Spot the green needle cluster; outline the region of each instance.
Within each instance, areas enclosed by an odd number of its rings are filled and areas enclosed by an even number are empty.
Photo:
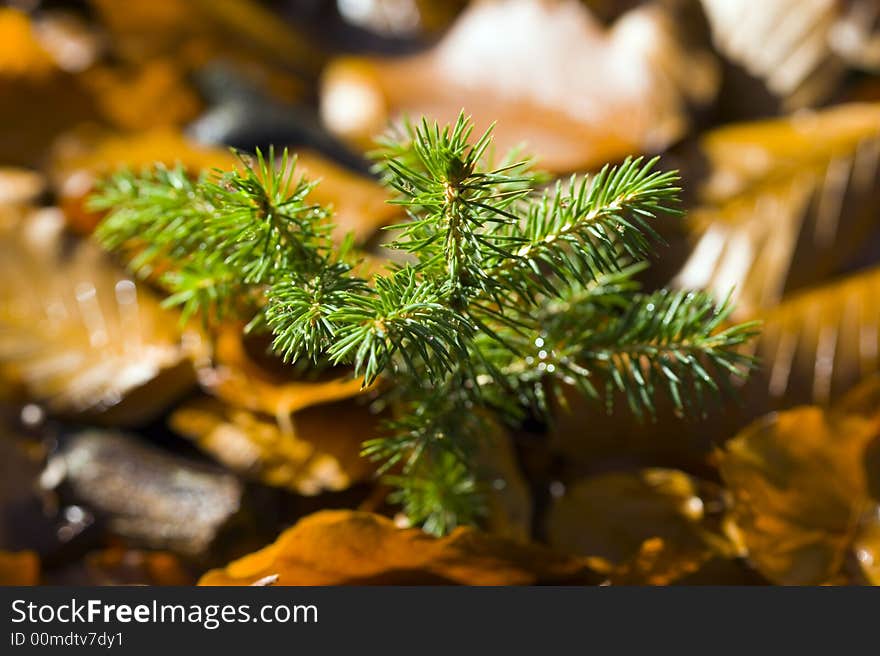
[[[677,213],[678,175],[656,169],[656,160],[630,159],[600,172],[550,184],[523,159],[491,164],[491,129],[473,141],[471,122],[462,115],[452,127],[432,123],[408,124],[384,141],[375,155],[377,171],[409,218],[390,229],[396,233],[388,248],[403,252],[381,274],[358,275],[358,255],[349,240],[340,247],[331,240],[331,215],[307,199],[314,184],[295,175],[295,161],[286,154],[243,158],[240,170],[210,173],[194,181],[179,169],[156,168],[140,173],[123,172],[105,181],[91,207],[109,211],[97,234],[106,247],[126,253],[134,270],[143,275],[158,274],[170,291],[168,302],[213,321],[228,315],[248,319],[248,329],[270,331],[275,352],[290,363],[347,365],[368,385],[378,381],[393,416],[381,438],[365,443],[365,455],[379,460],[410,520],[437,534],[479,519],[483,508],[481,482],[473,464],[480,440],[500,422],[518,423],[527,415],[546,417],[558,396],[571,387],[598,401],[622,393],[633,413],[651,415],[658,394],[666,394],[679,409],[700,412],[705,394],[718,392],[754,365],[739,347],[757,332],[754,324],[727,325],[730,306],[699,292],[641,292],[634,278],[659,239],[650,223],[660,213]]]

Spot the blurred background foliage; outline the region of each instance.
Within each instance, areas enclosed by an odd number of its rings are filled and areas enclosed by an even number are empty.
[[[208,584],[458,583],[767,584],[880,583],[880,4],[874,0],[335,0],[87,0],[16,0],[0,9],[0,583],[113,584]],[[666,243],[641,280],[648,289],[666,284],[735,295],[737,320],[763,319],[763,334],[751,348],[763,364],[731,405],[707,405],[702,419],[683,420],[669,407],[650,423],[572,399],[549,426],[526,420],[518,430],[487,434],[481,460],[491,484],[487,522],[435,539],[408,527],[359,453],[359,444],[375,432],[381,413],[370,390],[362,391],[337,370],[317,375],[267,356],[267,344],[229,325],[208,333],[200,324],[182,324],[150,281],[136,282],[89,239],[100,217],[84,206],[97,178],[120,168],[180,163],[191,173],[234,165],[228,147],[291,146],[304,172],[321,180],[312,197],[335,210],[337,223],[370,250],[386,239],[380,228],[404,218],[371,176],[364,154],[390,122],[421,114],[449,123],[463,107],[481,130],[494,121],[499,151],[523,144],[552,175],[591,170],[633,154],[661,154],[663,167],[681,169],[688,216],[660,224]]]

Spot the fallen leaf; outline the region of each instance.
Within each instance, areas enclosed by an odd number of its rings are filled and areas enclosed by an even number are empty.
[[[615,583],[667,584],[682,576],[697,571],[704,562],[717,555],[734,556],[737,550],[723,532],[723,501],[720,490],[707,483],[700,483],[683,472],[665,469],[647,469],[635,472],[613,472],[595,475],[575,482],[551,507],[546,522],[548,541],[555,548],[593,558],[597,568],[603,570]]]
[[[85,172],[94,176],[107,174],[122,168],[129,168],[136,171],[160,163],[172,166],[178,163],[194,173],[215,168],[231,169],[239,162],[235,155],[225,148],[198,144],[184,136],[179,130],[169,127],[160,127],[137,133],[129,134],[83,130],[73,134],[59,144],[53,154],[53,181],[62,188],[67,177]]]
[[[466,527],[459,527],[446,537],[435,538],[417,529],[401,529],[385,517],[368,513],[340,510],[319,512],[303,518],[268,547],[231,563],[224,568],[210,571],[201,578],[199,585],[250,585],[262,577],[277,575],[277,585],[451,584],[488,585],[572,584],[596,582],[596,577],[583,558],[561,555],[538,545],[524,545]]]
[[[615,393],[610,414],[605,404],[587,399],[574,387],[563,387],[561,401],[554,409],[553,422],[549,427],[547,446],[555,463],[550,480],[575,481],[606,471],[631,471],[649,468],[663,468],[688,472],[700,480],[711,480],[715,474],[712,455],[720,442],[765,412],[766,387],[761,387],[757,372],[752,374],[747,388],[735,389],[736,401],[705,397],[700,415],[682,415],[668,396],[660,395],[655,402],[655,419],[641,419],[629,412],[624,394]],[[760,389],[761,395],[752,396],[754,389]]]
[[[122,134],[82,130],[68,135],[56,144],[51,167],[51,178],[71,227],[81,234],[89,234],[101,219],[101,214],[88,211],[84,206],[87,196],[93,191],[96,179],[123,168],[138,171],[156,164],[181,165],[194,175],[216,169],[229,170],[242,167],[239,159],[225,147],[200,145],[185,136],[174,126],[159,126],[141,132]],[[399,208],[388,203],[390,195],[373,180],[350,171],[314,151],[297,151],[296,174],[292,182],[302,175],[321,182],[309,195],[311,201],[333,209],[333,220],[336,225],[335,236],[341,240],[350,231],[358,242],[366,241],[380,228],[400,218]],[[125,103],[131,103],[130,94],[125,94]]]
[[[196,383],[193,363],[206,355],[202,335],[193,328],[181,328],[176,313],[161,308],[155,295],[120,271],[92,242],[67,243],[63,230],[64,220],[57,210],[45,209],[33,214],[26,221],[0,234],[0,276],[5,281],[0,291],[0,377],[25,389],[30,399],[44,401],[52,412],[68,414],[88,413],[94,418],[121,423],[136,423],[146,420]]]
[[[102,586],[119,585],[183,586],[194,584],[194,578],[177,555],[168,552],[135,550],[122,547],[112,547],[107,549],[87,554],[85,564],[88,580],[87,585],[98,585]]]
[[[875,376],[854,393],[862,396],[855,406],[845,400],[837,408],[801,407],[768,416],[750,425],[728,443],[719,457],[721,476],[734,497],[732,516],[740,532],[750,560],[762,575],[777,584],[820,584],[839,581],[851,556],[856,555],[863,563],[875,554],[877,534],[873,528],[868,533],[865,523],[866,513],[876,514],[876,502],[869,497],[864,462],[866,447],[880,432],[880,382]]]
[[[742,66],[752,75],[764,80],[769,90],[783,99],[787,108],[796,108],[816,103],[828,97],[849,66],[880,66],[880,31],[875,26],[878,9],[874,0],[855,0],[848,2],[833,0],[818,0],[807,3],[797,0],[766,0],[758,4],[747,0],[702,0],[715,45],[721,53]]]
[[[756,316],[763,321],[762,333],[756,343],[756,352],[764,363],[764,372],[754,381],[764,386],[759,395],[768,396],[775,405],[810,402],[824,403],[838,398],[864,377],[878,371],[880,344],[880,269],[874,268],[825,285],[816,289],[795,294],[773,309]]]
[[[86,128],[67,134],[56,142],[51,158],[50,179],[59,198],[59,202],[72,229],[81,234],[90,234],[103,215],[85,209],[86,198],[93,191],[98,178],[124,168],[138,171],[160,163],[168,166],[181,165],[194,175],[214,169],[232,170],[239,162],[234,154],[225,148],[200,145],[187,138],[175,127],[161,126],[146,131],[128,134],[120,134]]]
[[[376,468],[360,455],[362,442],[377,435],[379,419],[367,406],[361,379],[352,377],[350,373],[326,372],[314,379],[307,379],[267,351],[263,341],[245,336],[238,325],[224,325],[219,328],[214,340],[213,357],[199,369],[198,376],[204,390],[216,398],[193,401],[180,408],[171,416],[170,425],[177,432],[193,440],[204,450],[233,470],[256,477],[269,485],[287,488],[306,495],[314,495],[324,491],[344,489],[371,476]]]
[[[40,564],[38,556],[34,552],[28,551],[12,552],[0,551],[0,586],[34,586],[39,584],[40,574]]]
[[[680,549],[676,544],[670,544],[660,538],[649,538],[641,544],[637,553],[630,559],[617,566],[607,568],[608,585],[668,585],[697,572],[712,558],[702,553],[690,558],[682,557]]]
[[[256,77],[270,76],[291,78],[290,70],[315,72],[323,60],[321,50],[309,38],[260,4],[251,0],[229,0],[219,3],[208,0],[129,0],[124,7],[113,0],[90,0],[98,21],[109,33],[113,51],[116,56],[130,62],[143,63],[157,57],[172,56],[188,70],[196,71],[219,59],[231,61]]]
[[[41,44],[29,18],[25,13],[13,8],[0,8],[0,80],[21,78],[42,81],[51,76],[57,69],[51,56]]]
[[[778,304],[785,295],[825,280],[847,266],[875,228],[874,209],[880,200],[880,104],[849,104],[817,112],[801,112],[791,117],[720,127],[700,139],[711,173],[701,190],[699,205],[688,215],[687,224],[697,237],[695,249],[672,284],[682,288],[711,290],[719,299],[733,292],[736,319],[746,319]]]
[[[430,116],[442,123],[453,121],[461,109],[472,115],[478,132],[497,120],[493,141],[500,154],[525,142],[541,167],[557,172],[591,167],[637,152],[663,149],[685,132],[688,122],[684,106],[690,101],[707,101],[714,96],[718,80],[713,60],[706,52],[685,52],[677,39],[675,22],[659,7],[643,7],[627,13],[606,31],[582,4],[573,0],[490,2],[471,3],[439,44],[424,54],[390,59],[352,58],[337,60],[325,72],[321,97],[321,114],[330,131],[365,148],[388,123],[404,116]]]
[[[213,395],[233,405],[276,417],[279,423],[290,432],[289,421],[292,413],[315,404],[331,402],[350,398],[362,392],[362,381],[347,374],[317,381],[297,380],[296,373],[286,367],[279,367],[281,361],[273,357],[271,364],[276,366],[272,369],[251,357],[246,348],[245,338],[239,326],[223,326],[216,336],[212,367],[201,370],[200,378],[205,388]]]
[[[375,434],[377,419],[367,408],[351,402],[340,402],[314,405],[294,412],[291,422],[292,432],[284,431],[274,418],[267,418],[249,410],[206,398],[189,402],[175,410],[169,421],[172,429],[194,441],[198,446],[231,470],[254,477],[270,485],[289,489],[302,495],[314,495],[322,492],[343,490],[355,483],[369,479],[375,473],[372,464],[360,455],[362,441]]]
[[[297,172],[304,175],[311,180],[320,182],[309,195],[311,200],[333,210],[334,234],[339,239],[351,232],[357,244],[365,242],[381,228],[402,218],[399,206],[388,204],[391,197],[376,181],[348,170],[317,153],[307,150],[298,150],[297,155]]]
[[[185,77],[185,71],[171,59],[152,59],[141,67],[121,67],[99,66],[85,72],[80,78],[84,86],[94,94],[96,104],[102,115],[120,130],[141,131],[164,127],[181,126],[196,117],[201,108],[201,101]]]

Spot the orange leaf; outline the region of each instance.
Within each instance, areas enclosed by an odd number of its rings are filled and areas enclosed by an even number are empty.
[[[193,578],[181,561],[179,557],[170,552],[134,550],[122,547],[112,547],[101,551],[89,553],[85,559],[88,580],[87,585],[142,585],[175,586],[192,585]]]
[[[157,164],[172,166],[179,164],[194,175],[215,169],[230,170],[241,167],[241,161],[225,147],[202,145],[187,138],[175,127],[161,125],[142,132],[130,134],[92,133],[83,130],[62,140],[53,153],[52,180],[61,198],[61,203],[70,224],[78,233],[90,233],[102,217],[85,209],[85,199],[93,189],[97,178],[123,168],[139,171]],[[358,242],[366,241],[381,227],[394,221],[401,214],[398,208],[385,202],[389,199],[387,192],[373,180],[348,170],[317,153],[307,150],[297,153],[295,180],[302,175],[321,182],[310,193],[309,200],[333,209],[334,235],[341,239],[350,231]],[[160,80],[155,83],[162,85],[161,76],[172,74],[159,72]],[[127,93],[126,102],[132,101]]]
[[[223,569],[213,570],[203,576],[199,585],[249,585],[265,577],[278,575],[278,585],[410,584],[525,585],[543,583],[588,583],[597,579],[583,558],[560,555],[546,548],[534,545],[523,545],[470,528],[459,527],[447,537],[435,538],[417,529],[398,529],[391,520],[374,514],[340,510],[321,512],[305,517],[266,548],[233,562]]]
[[[0,8],[0,79],[27,78],[37,80],[43,80],[57,70],[51,56],[40,43],[35,34],[28,16],[22,12],[12,8]]]
[[[0,586],[33,586],[39,584],[40,568],[39,558],[34,552],[28,551],[12,552],[0,551]]]
[[[200,377],[210,393],[233,405],[276,417],[280,425],[291,431],[289,424],[291,414],[313,405],[333,402],[354,397],[363,391],[361,379],[344,375],[321,381],[292,380],[289,368],[283,368],[279,371],[270,370],[253,359],[246,350],[244,338],[238,326],[226,326],[221,329],[215,341],[214,369],[202,371]]]

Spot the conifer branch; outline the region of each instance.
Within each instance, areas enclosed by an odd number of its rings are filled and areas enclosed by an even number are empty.
[[[489,415],[515,424],[529,413],[548,414],[551,397],[571,385],[596,400],[622,392],[633,412],[650,414],[661,391],[681,410],[701,412],[703,395],[723,390],[732,376],[745,376],[754,363],[739,350],[755,333],[755,325],[726,326],[730,307],[701,293],[640,292],[633,278],[659,239],[650,222],[658,213],[677,213],[677,174],[656,170],[656,160],[631,159],[596,174],[540,190],[541,175],[514,157],[490,166],[491,130],[472,141],[470,121],[463,116],[445,129],[426,120],[385,141],[376,158],[379,173],[409,213],[409,220],[392,228],[397,234],[390,247],[410,254],[412,262],[366,279],[355,273],[356,255],[349,240],[342,248],[332,245],[329,213],[307,199],[314,184],[295,175],[295,161],[284,152],[277,163],[273,152],[243,160],[240,170],[213,173],[191,181],[182,170],[161,168],[111,177],[92,201],[92,208],[110,210],[97,234],[106,247],[126,253],[138,274],[159,277],[170,288],[168,302],[214,321],[229,312],[272,334],[274,352],[287,361],[350,365],[366,386],[382,378],[384,398],[393,415],[382,438],[365,443],[364,454],[382,463],[410,520],[433,532],[445,532],[459,523],[477,521],[483,511],[481,486],[472,462],[479,440],[489,431]]]

